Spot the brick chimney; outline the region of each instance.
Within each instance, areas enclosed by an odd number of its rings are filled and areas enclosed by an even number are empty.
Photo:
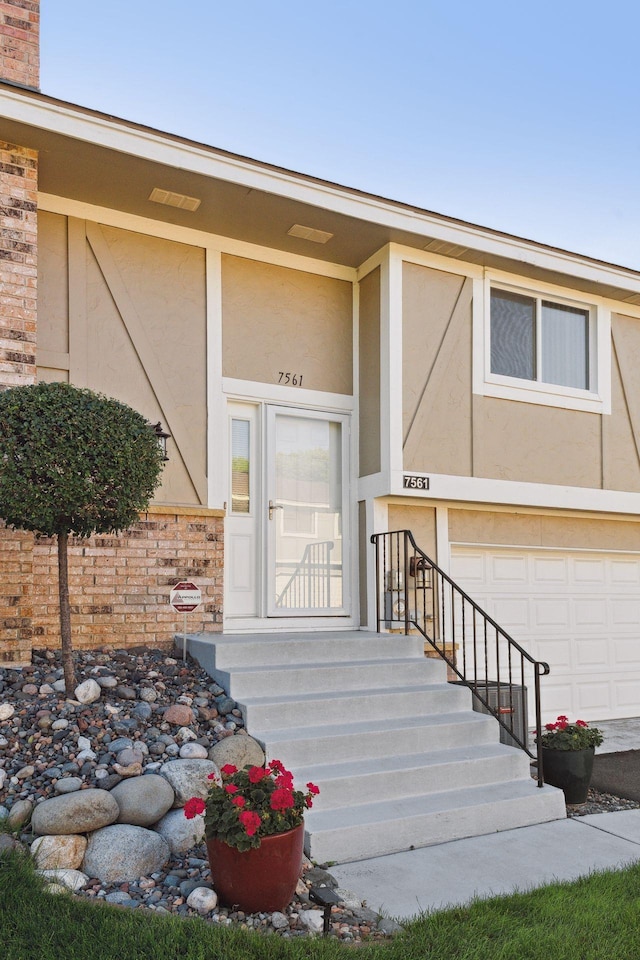
[[[0,80],[7,81],[24,87],[39,90],[39,46],[40,0],[0,0]]]
[[[37,152],[29,147],[0,140],[0,389],[34,382],[36,378],[37,215],[38,161]],[[24,88],[39,89],[39,0],[0,0],[0,79]]]

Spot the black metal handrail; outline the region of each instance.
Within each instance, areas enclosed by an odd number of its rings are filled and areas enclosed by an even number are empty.
[[[528,718],[527,695],[528,684],[534,684],[536,734],[541,730],[540,677],[550,673],[549,665],[534,658],[516,641],[428,556],[416,544],[410,530],[400,530],[372,535],[371,540],[376,550],[376,590],[377,630],[401,627],[406,635],[417,630],[444,660],[457,680],[470,688],[481,710],[494,716],[508,736],[507,741],[516,744],[537,762],[538,786],[543,787],[542,748],[540,736],[536,736],[536,753],[528,747]]]

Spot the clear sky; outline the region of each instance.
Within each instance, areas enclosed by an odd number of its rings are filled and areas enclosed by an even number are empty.
[[[234,0],[41,0],[41,88],[44,93],[247,156],[486,226],[640,270],[640,4],[635,0],[483,0]]]

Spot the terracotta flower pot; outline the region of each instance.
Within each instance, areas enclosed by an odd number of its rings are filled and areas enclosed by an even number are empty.
[[[206,840],[207,851],[212,877],[213,886],[221,901],[227,906],[235,906],[247,913],[283,911],[293,897],[301,873],[304,838],[304,823],[292,830],[263,838],[259,847],[240,851],[215,838]]]
[[[562,789],[565,795],[566,802],[570,804],[577,804],[586,802],[592,774],[595,751],[593,747],[575,751],[542,748],[543,775],[545,782]]]

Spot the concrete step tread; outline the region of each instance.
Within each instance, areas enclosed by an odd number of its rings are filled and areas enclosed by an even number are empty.
[[[455,816],[455,812],[466,808],[531,799],[543,799],[541,790],[537,797],[538,786],[531,778],[524,780],[511,780],[450,791],[419,795],[315,811],[310,809],[305,815],[306,830],[314,834],[346,828],[375,827],[385,823],[415,819],[444,814]]]
[[[290,704],[300,703],[302,710],[307,702],[339,701],[353,698],[360,699],[365,699],[369,697],[383,698],[405,693],[416,694],[444,691],[460,691],[459,687],[453,687],[450,683],[437,681],[421,683],[369,688],[347,689],[325,692],[297,693],[279,696],[275,695],[260,697],[242,697],[240,705],[248,707],[273,705],[275,709],[284,704]]]
[[[233,677],[258,673],[259,675],[280,674],[288,672],[333,669],[356,669],[361,670],[366,667],[380,667],[386,669],[395,665],[404,666],[411,664],[415,666],[420,665],[424,672],[435,671],[434,667],[439,661],[431,661],[423,656],[412,656],[407,656],[388,658],[348,660],[320,661],[278,664],[253,664],[249,666],[234,666],[227,668],[220,668],[230,670]]]
[[[360,733],[373,733],[378,732],[382,735],[428,726],[432,727],[459,724],[482,724],[495,731],[495,719],[487,715],[478,713],[470,709],[453,713],[426,713],[396,718],[379,718],[374,720],[356,721],[347,723],[314,725],[312,726],[271,730],[265,736],[270,755],[274,756],[273,747],[282,742],[332,737],[338,738],[355,736]],[[252,735],[260,737],[260,729],[252,728]]]
[[[372,773],[391,773],[470,761],[486,763],[493,759],[516,755],[523,758],[522,766],[528,777],[529,759],[523,752],[502,743],[498,742],[470,746],[449,748],[418,753],[383,755],[373,758],[344,762],[311,764],[307,766],[295,766],[293,771],[296,781],[313,781],[322,788],[322,781],[341,779],[349,780]]]

